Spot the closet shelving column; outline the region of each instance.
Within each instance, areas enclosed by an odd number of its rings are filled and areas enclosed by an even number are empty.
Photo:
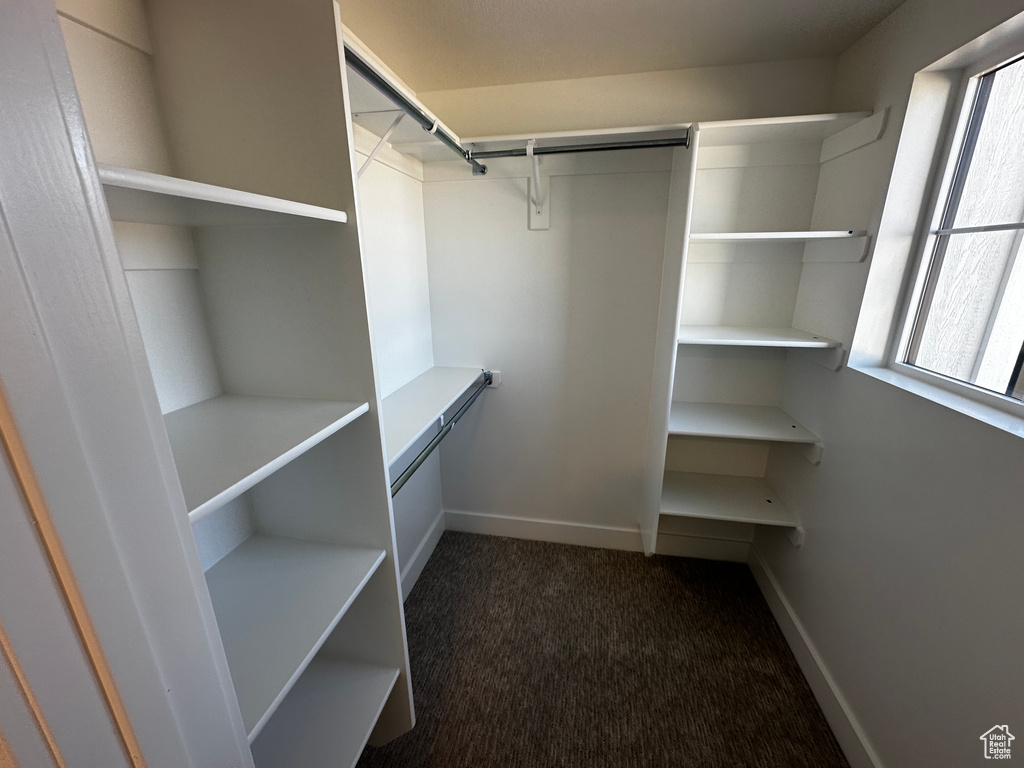
[[[412,698],[376,378],[369,334],[336,7],[332,0],[254,1],[242,15],[221,4],[188,0],[155,0],[147,5],[154,42],[154,69],[179,178],[110,167],[99,168],[121,259],[141,337],[137,358],[148,361],[174,463],[164,474],[178,479],[200,556],[192,578],[222,643],[218,662],[235,691],[242,740],[249,742],[256,767],[354,765],[369,737],[381,743],[413,726]]]
[[[842,343],[814,330],[792,326],[804,261],[858,261],[866,254],[867,234],[858,229],[810,230],[824,142],[869,116],[856,113],[701,124],[686,257],[683,272],[664,473],[661,486],[660,514],[738,523],[796,527],[800,524],[763,477],[771,445],[794,444],[812,463],[820,462],[824,448],[818,436],[781,408],[785,356],[796,353],[832,369],[841,365]]]
[[[294,396],[257,396],[231,391],[245,386],[233,371],[231,390],[215,379],[215,369],[225,360],[204,361],[204,352],[218,346],[230,357],[232,325],[255,323],[253,295],[226,318],[221,307],[208,329],[183,318],[205,299],[211,306],[230,305],[239,298],[224,291],[222,283],[235,284],[259,249],[253,243],[270,239],[284,265],[295,256],[287,243],[306,245],[310,228],[334,241],[348,217],[342,212],[125,169],[99,168],[112,218],[117,224],[126,273],[160,399],[168,410],[163,418],[185,502],[207,567],[205,578],[246,734],[258,757],[309,742],[309,732],[301,742],[294,739],[295,726],[280,726],[276,713],[286,722],[315,705],[316,712],[331,713],[348,728],[324,727],[334,746],[323,764],[357,755],[400,673],[399,668],[355,663],[338,655],[314,657],[387,557],[384,547],[305,539],[294,521],[274,521],[284,511],[294,516],[324,514],[312,504],[303,509],[279,509],[273,490],[295,496],[300,492],[275,473],[284,469],[306,475],[302,487],[318,483],[320,492],[336,492],[340,507],[345,489],[331,489],[314,470],[302,470],[303,457],[341,446],[341,432],[369,411],[369,402],[325,400]],[[152,247],[178,228],[189,226],[197,249],[174,260]],[[374,633],[372,626],[351,627],[354,633]],[[257,759],[259,765],[281,764],[272,758]],[[196,384],[205,368],[208,380]]]

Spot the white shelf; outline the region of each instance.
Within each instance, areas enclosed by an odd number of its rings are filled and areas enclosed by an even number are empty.
[[[704,122],[700,122],[701,146],[722,146],[726,145],[820,141],[871,116],[872,112],[852,112],[848,113],[834,113]]]
[[[751,243],[766,242],[802,242],[824,240],[840,240],[866,237],[867,232],[862,230],[824,230],[820,231],[777,231],[743,232],[690,233],[690,242],[747,242]]]
[[[268,536],[254,535],[207,571],[206,578],[247,735],[251,743],[384,558],[384,550],[358,549],[331,544]]]
[[[317,768],[322,767],[349,768],[357,763],[379,715],[399,676],[399,670],[344,662],[328,659],[315,659],[252,745],[254,761],[259,768]]]
[[[239,495],[276,470],[311,448],[367,411],[368,403],[362,403],[291,398],[222,395],[167,414],[164,418],[190,518],[195,521]]]
[[[382,400],[382,416],[389,463],[403,453],[417,439],[481,377],[481,368],[433,367]]]
[[[189,226],[298,224],[307,221],[344,223],[348,220],[345,212],[147,172],[99,164],[98,171],[112,219],[116,221]]]
[[[661,508],[661,514],[766,525],[796,527],[798,522],[791,512],[775,495],[768,484],[762,478],[755,478],[668,471],[664,475]]]
[[[841,346],[840,342],[793,328],[771,328],[728,326],[711,326],[681,325],[678,332],[678,344],[685,345],[759,347],[788,348],[837,348]]]
[[[819,444],[819,438],[777,407],[769,406],[672,402],[668,433],[672,435],[681,435],[731,439],[761,440],[765,441]]]

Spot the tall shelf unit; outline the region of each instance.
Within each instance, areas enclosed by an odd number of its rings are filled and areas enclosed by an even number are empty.
[[[127,288],[122,314],[138,324],[127,332],[143,377],[153,381],[163,420],[154,426],[170,447],[165,476],[177,479],[181,514],[189,519],[199,555],[191,578],[219,643],[216,664],[233,691],[240,742],[249,744],[255,768],[354,765],[368,740],[384,742],[412,727],[414,716],[377,377],[372,352],[358,228],[340,29],[333,0],[255,1],[240,14],[223,4],[190,0],[155,0],[147,5],[154,48],[153,69],[178,177],[109,166],[97,167]]]
[[[835,370],[842,366],[843,342],[829,337],[827,327],[800,327],[794,324],[800,302],[814,287],[804,280],[804,264],[858,262],[866,256],[868,241],[863,222],[841,221],[834,211],[824,211],[817,194],[821,163],[878,138],[885,121],[865,112],[709,123],[695,126],[690,186],[669,215],[685,219],[685,232],[667,246],[655,377],[667,374],[667,382],[655,381],[644,508],[640,519],[647,551],[655,551],[658,529],[669,531],[684,519],[704,521],[702,530],[724,538],[745,532],[748,537],[756,524],[789,528],[796,544],[802,535],[799,519],[777,495],[765,476],[770,452],[790,445],[815,465],[822,460],[824,446],[818,435],[783,409],[787,358],[795,355]],[[845,228],[812,229],[821,218]]]

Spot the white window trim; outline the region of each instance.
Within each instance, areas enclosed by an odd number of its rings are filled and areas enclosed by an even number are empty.
[[[950,162],[951,154],[958,149],[971,111],[964,108],[975,87],[977,77],[1024,55],[1024,34],[1018,33],[1013,41],[994,49],[967,51],[976,46],[972,42],[951,57],[965,54],[972,59],[955,67],[937,67],[933,69],[958,69],[960,74],[959,85],[947,100],[951,117],[948,125],[941,132],[937,148],[939,175],[926,189],[917,227],[907,255],[907,280],[895,307],[894,324],[884,358],[873,364],[860,364],[851,359],[850,368],[854,370],[1017,436],[1024,437],[1024,403],[961,381],[905,363],[902,359],[910,339],[927,273],[925,266],[932,256],[933,234],[942,216],[941,203],[948,192],[956,165]]]

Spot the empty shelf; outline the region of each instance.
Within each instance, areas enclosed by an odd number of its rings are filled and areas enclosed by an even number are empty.
[[[331,544],[260,535],[254,535],[207,571],[206,578],[245,728],[251,742],[326,639],[328,635],[385,557],[384,550],[358,549]]]
[[[356,764],[379,715],[399,676],[399,670],[330,660],[315,659],[252,745],[254,761],[261,768],[285,768],[327,766],[347,768]]]
[[[768,484],[762,478],[755,478],[665,471],[660,512],[663,514],[737,522],[794,527],[798,525],[796,518],[775,495]]]
[[[706,326],[684,325],[679,328],[678,343],[686,345],[765,347],[790,348],[835,348],[841,346],[840,342],[793,328],[769,328],[726,326]]]
[[[433,367],[382,400],[382,416],[389,463],[399,456],[419,437],[481,377],[482,368]]]
[[[112,219],[116,221],[189,226],[294,224],[309,221],[344,223],[347,219],[346,212],[142,171],[99,164],[98,171]]]
[[[786,241],[795,242],[815,240],[835,240],[851,238],[866,237],[866,231],[844,230],[836,231],[778,231],[744,232],[694,233],[690,235],[690,242],[773,242]]]
[[[818,437],[794,420],[780,408],[768,406],[672,402],[668,434],[734,439],[760,440],[779,442],[809,443],[816,444],[820,442]]]
[[[190,517],[194,521],[241,494],[274,471],[303,453],[368,410],[368,403],[363,403],[272,397],[257,397],[222,395],[164,415],[164,419]]]
[[[779,117],[700,122],[701,146],[720,146],[724,145],[819,141],[871,116],[871,112],[851,112]]]

